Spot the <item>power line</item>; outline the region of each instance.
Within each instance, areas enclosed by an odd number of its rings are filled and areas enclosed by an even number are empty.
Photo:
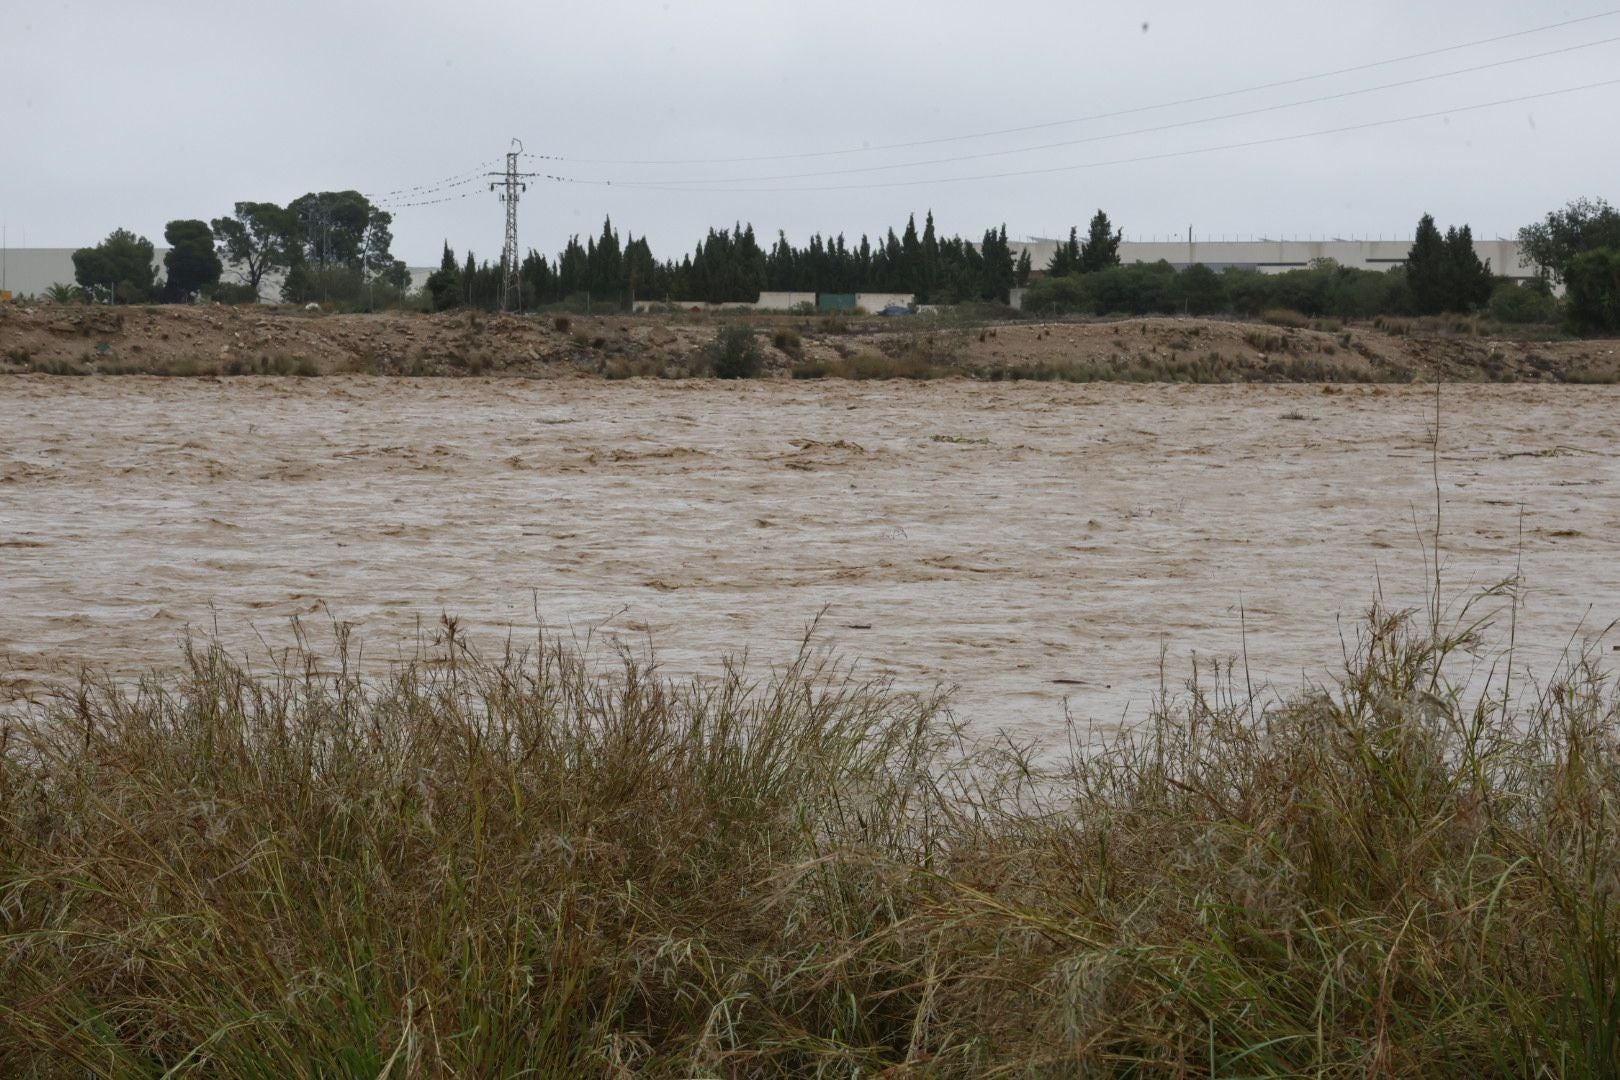
[[[385,202],[376,204],[382,209],[391,210],[434,205],[456,201],[486,194],[482,189],[468,191],[441,197],[398,203],[389,203]]]
[[[959,176],[856,184],[757,188],[703,188],[667,186],[664,182],[579,179],[548,175],[544,179],[565,183],[674,192],[734,193],[789,193],[857,190],[924,186],[1050,174],[1170,159],[1302,140],[1436,118],[1619,85],[1620,79],[1611,79],[1558,89],[1451,108],[1306,132],[1161,153],[1060,166]]]
[[[650,181],[673,186],[746,183],[871,173],[979,160],[1106,141],[1247,117],[1354,97],[1478,72],[1620,42],[1620,35],[1561,48],[1378,85],[1207,117],[1062,141],[948,157],[887,164],[797,173],[723,178],[673,179]]]
[[[569,157],[546,158],[578,164],[625,166],[653,166],[738,164],[783,160],[794,160],[879,152],[1016,134],[1137,114],[1160,109],[1205,102],[1339,76],[1533,35],[1620,15],[1620,8],[1494,36],[1313,74],[1268,82],[1230,90],[1073,118],[921,140],[820,151],[724,158],[641,159],[600,159]]]
[[[443,199],[435,199],[434,197],[452,190],[483,182],[486,173],[480,173],[477,175],[458,182],[438,187],[426,188],[420,191],[398,196],[392,199],[384,197],[375,198],[371,201],[380,206],[401,205],[421,205],[423,201],[446,201],[459,196],[450,194]],[[477,190],[461,194],[477,194]],[[406,202],[397,202],[398,199],[410,200]]]
[[[480,163],[470,172],[460,173],[441,179],[422,184],[374,193],[366,193],[365,197],[372,200],[384,199],[390,196],[417,194],[433,189],[467,183],[480,178],[482,170],[496,163],[494,159]]]

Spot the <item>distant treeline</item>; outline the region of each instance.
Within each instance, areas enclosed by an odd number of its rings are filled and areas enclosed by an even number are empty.
[[[1083,238],[1075,228],[1044,267],[1032,267],[1027,252],[1013,257],[1005,225],[987,230],[976,244],[958,236],[940,238],[929,212],[920,231],[912,214],[898,234],[891,226],[879,242],[813,235],[801,248],[782,235],[762,248],[751,223],[713,230],[680,260],[656,258],[645,237],[621,236],[608,219],[597,237],[572,237],[555,261],[531,249],[519,264],[522,296],[507,303],[524,308],[581,302],[616,310],[638,299],[752,303],[762,291],[912,293],[920,304],[1007,300],[1011,288],[1028,285],[1025,309],[1055,314],[1256,313],[1275,307],[1315,316],[1346,317],[1486,311],[1505,322],[1564,322],[1582,333],[1620,333],[1620,212],[1603,200],[1582,198],[1519,230],[1520,249],[1538,276],[1521,285],[1499,278],[1476,256],[1467,224],[1441,231],[1425,213],[1404,265],[1381,273],[1324,263],[1274,276],[1235,267],[1218,274],[1206,266],[1119,265],[1120,233],[1098,209]],[[355,309],[422,303],[438,310],[457,307],[494,308],[502,302],[502,267],[469,253],[458,261],[448,242],[421,298],[410,296],[406,265],[391,254],[392,216],[355,191],[310,192],[286,205],[238,201],[231,216],[170,221],[166,228],[165,282],[158,282],[149,239],[118,228],[102,244],[74,252],[76,285],[53,285],[50,297],[127,303],[258,300],[266,275],[282,274],[281,299]],[[1553,296],[1557,282],[1567,287],[1562,304]]]
[[[1045,267],[1031,267],[1027,252],[1014,259],[1004,226],[987,231],[976,245],[958,236],[939,238],[930,212],[919,232],[914,214],[898,234],[891,227],[879,243],[818,235],[796,247],[782,233],[768,249],[761,246],[751,223],[711,231],[682,259],[658,261],[645,238],[628,234],[624,243],[609,219],[598,237],[572,237],[556,261],[531,250],[521,263],[522,307],[587,302],[609,310],[639,299],[750,303],[763,291],[826,292],[892,291],[913,293],[919,303],[949,304],[967,301],[1006,301],[1011,288],[1028,285],[1023,308],[1041,314],[1256,314],[1275,307],[1328,318],[1485,312],[1502,321],[1524,323],[1566,320],[1578,331],[1620,331],[1620,213],[1601,200],[1582,199],[1519,231],[1520,245],[1540,273],[1522,285],[1498,276],[1476,255],[1469,225],[1453,226],[1442,233],[1430,215],[1422,215],[1406,263],[1383,272],[1341,266],[1329,260],[1280,275],[1233,267],[1219,273],[1200,264],[1178,270],[1168,263],[1120,265],[1121,233],[1099,209],[1083,235],[1074,227]],[[433,308],[495,307],[501,302],[501,268],[470,253],[459,261],[447,242],[440,267],[426,283]],[[1554,282],[1568,286],[1569,300],[1562,306],[1554,296]]]
[[[864,235],[852,246],[841,233],[834,237],[812,236],[806,245],[796,248],[782,233],[768,249],[761,247],[751,224],[738,224],[731,229],[712,229],[694,251],[676,260],[657,261],[645,240],[627,233],[623,245],[610,219],[604,222],[601,235],[583,242],[573,236],[555,263],[532,249],[520,264],[525,306],[553,304],[586,294],[606,307],[637,299],[753,302],[762,291],[837,292],[892,291],[913,293],[919,303],[953,303],[976,300],[1006,300],[1010,289],[1027,283],[1032,270],[1027,255],[1014,259],[1004,226],[986,231],[977,246],[958,236],[938,238],[930,212],[919,234],[913,214],[899,236],[891,227],[877,245]],[[440,269],[429,277],[427,288],[437,309],[460,306],[495,307],[500,297],[500,265],[477,261],[471,252],[460,262],[446,243]]]
[[[117,229],[98,245],[74,251],[75,284],[57,283],[47,294],[59,301],[78,299],[116,303],[187,303],[202,299],[230,303],[257,302],[266,274],[282,273],[281,299],[295,303],[314,301],[342,305],[391,306],[401,301],[411,281],[405,263],[392,256],[392,216],[355,191],[309,192],[284,206],[266,202],[236,202],[233,214],[211,220],[181,219],[168,222],[163,235],[170,248],[164,257],[165,280],[158,281],[152,241],[128,230]],[[237,282],[223,281],[227,268]]]

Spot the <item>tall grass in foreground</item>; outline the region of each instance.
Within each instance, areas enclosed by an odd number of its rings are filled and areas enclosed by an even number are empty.
[[[1617,695],[1589,660],[1576,657],[1518,707],[1506,692],[1465,704],[1444,678],[1447,659],[1469,650],[1467,634],[1440,640],[1392,614],[1371,613],[1341,684],[1268,709],[1198,688],[1135,734],[1046,770],[1009,744],[970,746],[935,703],[846,680],[806,659],[753,685],[739,669],[707,684],[667,681],[627,658],[603,668],[565,646],[481,661],[449,634],[429,657],[379,684],[351,673],[341,639],[334,657],[255,676],[214,648],[188,649],[180,674],[126,693],[90,682],[5,728],[0,786],[0,1056],[6,1075],[329,1077],[636,1075],[1331,1075],[1610,1076],[1620,1067]]]

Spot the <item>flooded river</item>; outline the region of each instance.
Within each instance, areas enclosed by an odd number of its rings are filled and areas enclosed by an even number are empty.
[[[1393,604],[1422,607],[1435,504],[1433,387],[1203,386],[799,382],[695,383],[331,378],[302,380],[0,379],[0,684],[22,693],[82,662],[125,674],[173,664],[185,629],[212,632],[250,658],[288,641],[291,615],[314,627],[347,621],[376,662],[406,652],[448,612],[487,646],[547,629],[654,645],[667,674],[715,671],[719,657],[746,649],[760,663],[783,660],[819,614],[818,643],[907,688],[956,685],[955,712],[975,726],[1049,740],[1062,731],[1065,713],[1103,725],[1142,715],[1165,670],[1174,685],[1194,657],[1247,656],[1252,680],[1286,690],[1329,674],[1376,588]],[[1620,617],[1620,388],[1450,385],[1440,393],[1441,595],[1455,600],[1521,571],[1528,590],[1519,617],[1520,658],[1535,670]]]

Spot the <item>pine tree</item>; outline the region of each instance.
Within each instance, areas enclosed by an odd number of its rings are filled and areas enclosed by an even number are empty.
[[[573,235],[569,240],[559,261],[557,277],[557,286],[560,297],[565,299],[589,288],[588,265],[588,256],[585,249],[579,242],[577,235]]]
[[[520,278],[525,294],[525,307],[552,302],[555,298],[554,293],[554,278],[550,265],[544,256],[531,249],[520,263]]]
[[[940,248],[935,232],[934,220],[930,209],[926,215],[924,232],[922,237],[921,266],[916,292],[916,298],[919,303],[932,303],[938,286],[940,270]]]
[[[1080,271],[1087,273],[1099,271],[1120,264],[1118,249],[1122,239],[1122,231],[1113,231],[1107,216],[1100,208],[1091,220],[1087,238],[1081,246],[1078,259]]]
[[[443,310],[459,306],[464,300],[460,271],[453,251],[446,239],[444,246],[439,269],[430,274],[423,285],[432,300],[434,310]]]
[[[642,296],[657,295],[658,267],[645,236],[639,239],[628,233],[623,259],[625,280],[631,302]]]
[[[606,301],[619,299],[623,294],[624,280],[621,250],[617,233],[613,230],[610,218],[605,218],[601,236],[587,248],[589,289],[594,297]]]
[[[1079,272],[1081,261],[1081,248],[1076,227],[1072,226],[1067,242],[1059,242],[1046,269],[1049,276],[1060,277]]]
[[[749,303],[757,301],[767,282],[767,262],[765,254],[759,246],[752,223],[744,225],[738,237],[736,248],[736,274],[734,299]]]
[[[901,255],[898,278],[898,291],[916,292],[918,288],[922,264],[922,247],[915,225],[914,214],[908,216],[908,220],[901,240]]]
[[[1446,261],[1447,265],[1446,286],[1447,310],[1459,312],[1467,312],[1483,306],[1489,302],[1493,287],[1489,264],[1479,259],[1474,247],[1470,226],[1450,227],[1446,235]]]
[[[1409,251],[1406,264],[1406,274],[1414,311],[1421,315],[1435,314],[1446,310],[1449,300],[1450,254],[1446,240],[1435,225],[1432,215],[1425,213],[1419,220],[1413,245]]]
[[[1004,223],[1000,228],[987,230],[980,246],[981,257],[978,293],[979,299],[1006,301],[1015,281],[1016,271],[1007,238],[1006,229]]]

